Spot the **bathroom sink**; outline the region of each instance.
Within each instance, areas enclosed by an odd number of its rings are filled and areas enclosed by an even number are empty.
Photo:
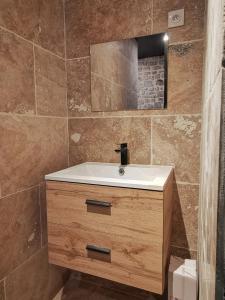
[[[122,176],[119,171],[121,167],[119,164],[113,163],[103,163],[87,162],[63,170],[46,175],[44,179],[49,180],[69,182],[91,184],[111,186],[133,188],[152,190],[163,191],[165,185],[169,176],[173,169],[174,168],[170,166],[148,165],[143,165],[131,164],[124,167],[123,166],[124,172]]]

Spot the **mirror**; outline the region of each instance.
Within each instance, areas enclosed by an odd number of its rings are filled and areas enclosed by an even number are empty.
[[[167,59],[168,37],[167,32],[153,35],[140,37],[124,40],[91,45],[90,49],[91,61],[91,93],[92,111],[116,111],[127,110],[158,109],[162,109],[167,107]]]

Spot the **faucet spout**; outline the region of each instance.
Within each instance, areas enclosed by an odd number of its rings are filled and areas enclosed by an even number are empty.
[[[127,143],[123,143],[121,144],[120,145],[120,149],[116,149],[115,152],[120,153],[121,162],[121,166],[124,166],[129,164],[128,159],[128,148]]]

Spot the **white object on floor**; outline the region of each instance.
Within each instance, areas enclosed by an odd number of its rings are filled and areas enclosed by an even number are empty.
[[[115,163],[102,163],[86,162],[57,172],[46,175],[45,178],[47,180],[52,180],[68,182],[81,183],[94,184],[112,186],[144,189],[151,190],[163,191],[164,186],[166,183],[169,176],[173,169],[174,168],[170,166],[150,165],[141,165],[131,164],[123,167],[125,172],[123,176],[119,174],[119,169],[120,165]]]
[[[197,298],[197,277],[196,260],[185,259],[185,260],[175,257],[171,257],[169,271],[169,283],[168,300],[196,300]]]
[[[63,287],[54,298],[53,300],[61,300],[62,295],[63,291]]]

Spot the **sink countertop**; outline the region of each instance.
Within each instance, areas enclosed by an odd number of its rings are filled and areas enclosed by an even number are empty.
[[[45,176],[46,180],[60,181],[77,183],[92,184],[110,186],[144,189],[149,190],[163,191],[165,185],[170,175],[173,170],[172,166],[151,165],[131,164],[123,167],[125,171],[124,175],[119,175],[119,170],[120,164],[114,163],[107,163],[87,162],[81,164],[52,173]]]

